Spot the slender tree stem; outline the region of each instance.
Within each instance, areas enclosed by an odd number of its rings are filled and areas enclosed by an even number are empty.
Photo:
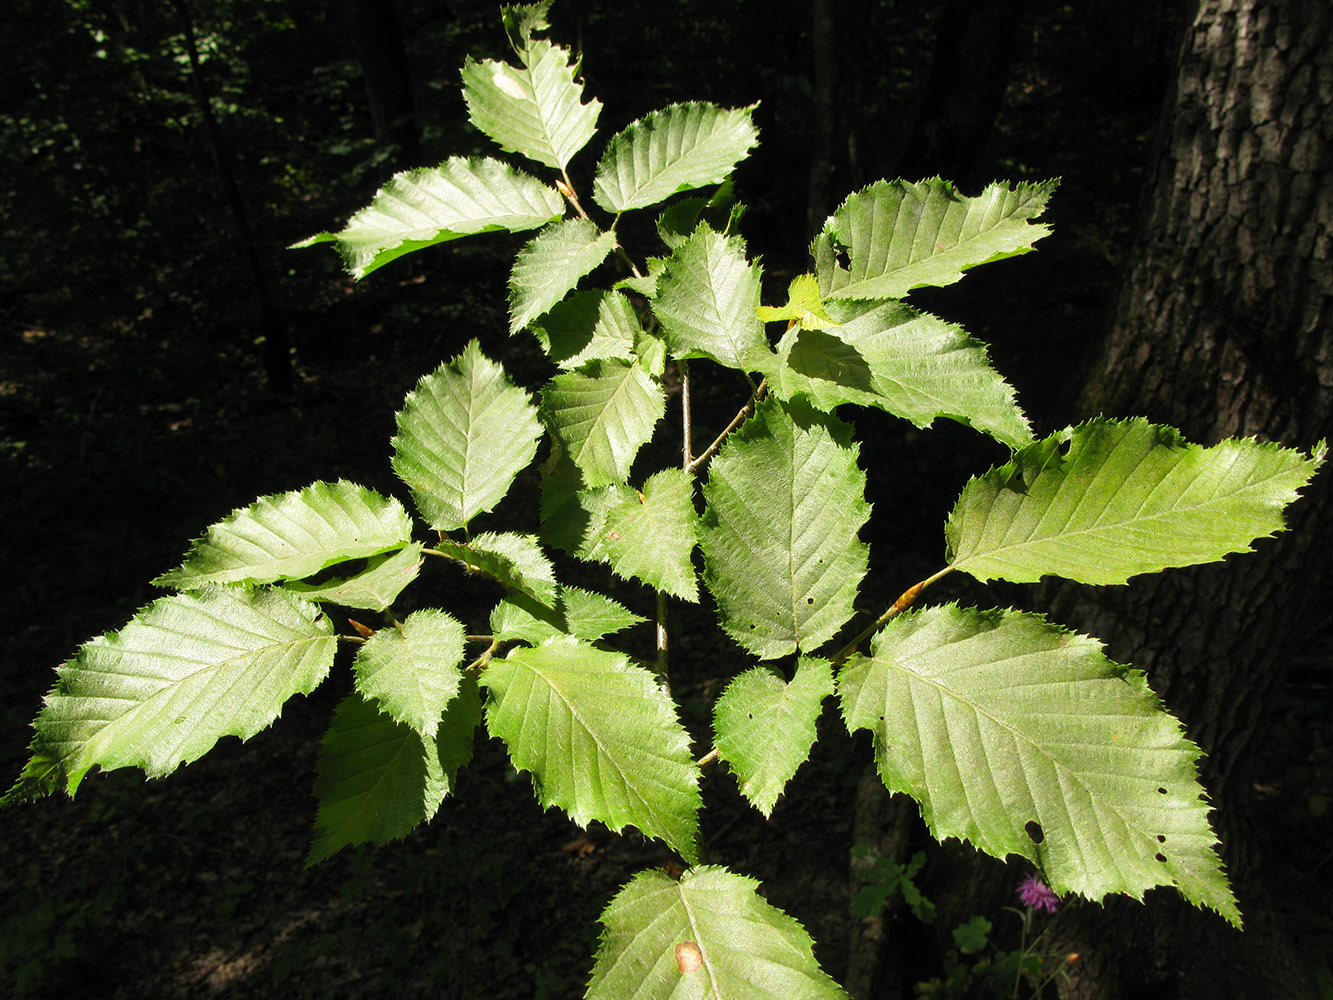
[[[728,425],[705,451],[691,461],[686,468],[687,472],[694,473],[716,453],[729,434],[733,431],[753,413],[756,405],[763,397],[767,390],[767,384],[766,379],[761,381],[755,389],[749,402],[742,408]]]
[[[949,566],[907,589],[884,614],[844,646],[835,656],[832,661],[835,666],[842,663],[863,641],[871,636],[883,626],[909,608],[924,589],[953,571],[953,567]]]
[[[693,459],[692,450],[691,409],[691,383],[688,363],[683,359],[677,359],[677,366],[680,373],[682,389],[683,456],[683,467],[687,473],[692,472],[691,467]]]

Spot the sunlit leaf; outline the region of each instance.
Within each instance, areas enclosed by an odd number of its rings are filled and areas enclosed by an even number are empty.
[[[756,667],[732,678],[713,709],[714,740],[722,758],[736,775],[741,793],[766,817],[770,816],[776,801],[795,772],[808,757],[816,738],[816,724],[824,699],[834,693],[833,675],[828,660],[801,656],[793,679],[789,682],[769,667]]]
[[[527,393],[510,382],[502,367],[486,358],[475,340],[470,342],[459,357],[421,379],[397,416],[398,433],[393,440],[393,469],[411,489],[416,505],[432,528],[449,532],[463,527],[478,513],[489,510],[504,497],[517,473],[532,461],[543,429]]]
[[[334,241],[352,276],[359,279],[395,259],[413,251],[474,234],[493,231],[519,232],[538,228],[564,215],[564,202],[558,190],[522,172],[491,158],[451,158],[439,167],[417,169],[396,174],[374,197],[369,205],[353,215],[339,233],[321,233],[293,245],[297,248]]]
[[[195,589],[213,583],[264,583],[310,576],[334,564],[402,548],[411,541],[412,523],[401,502],[343,480],[333,483],[317,482],[300,490],[262,497],[246,508],[238,508],[195,541],[181,566],[156,578],[156,585],[178,589]]]
[[[848,1000],[846,993],[818,967],[809,935],[797,921],[761,897],[755,880],[712,865],[686,870],[678,880],[661,871],[640,872],[612,900],[601,917],[604,927],[586,1000],[788,1000]]]
[[[558,587],[550,560],[541,549],[535,536],[512,533],[486,533],[477,534],[465,543],[443,538],[436,547],[437,551],[461,562],[471,571],[489,576],[509,589],[519,591],[546,605],[554,604]]]
[[[568,456],[582,472],[588,487],[624,482],[638,450],[651,438],[654,427],[665,411],[665,395],[649,374],[639,367],[622,361],[597,359],[577,371],[555,376],[542,392],[542,416]]]
[[[1053,889],[1098,899],[1111,892],[1139,898],[1154,885],[1175,885],[1190,902],[1213,909],[1238,926],[1240,916],[1213,847],[1216,841],[1195,767],[1200,753],[1150,691],[1142,673],[1109,661],[1097,641],[1059,628],[1038,615],[1011,611],[979,611],[950,605],[903,614],[875,635],[870,656],[854,655],[842,670],[838,685],[848,729],[872,731],[877,766],[887,788],[915,797],[934,836],[964,838],[993,857],[1024,856],[1039,866]]]
[[[423,736],[433,738],[446,705],[457,695],[462,678],[460,668],[464,653],[464,630],[462,624],[445,612],[431,608],[411,613],[397,626],[381,629],[365,641],[358,650],[353,665],[358,693],[373,701],[392,718],[411,727]]]
[[[545,806],[559,806],[580,826],[596,819],[616,831],[631,823],[648,836],[661,838],[690,862],[696,858],[697,812],[701,806],[697,768],[689,753],[689,737],[675,717],[674,706],[650,672],[629,664],[624,655],[599,650],[570,638],[560,638],[534,648],[520,647],[488,666],[480,680],[490,693],[485,715],[490,732],[504,741],[515,767],[532,773],[537,799]]]
[[[1174,429],[1139,419],[1116,421],[1100,418],[1057,433],[1018,452],[1010,462],[968,482],[945,524],[950,565],[978,578],[1031,583],[1049,574],[1091,584],[1122,584],[1137,574],[1218,560],[1284,528],[1283,512],[1321,464],[1326,450],[1321,442],[1312,455],[1250,439],[1229,439],[1211,447],[1186,443]]]
[[[519,251],[509,281],[510,315],[510,333],[517,333],[558,304],[577,285],[578,281],[601,263],[617,244],[614,232],[602,232],[592,223],[583,219],[571,219],[553,224],[545,229]]]
[[[700,538],[706,583],[717,603],[721,625],[738,643],[764,660],[815,648],[833,636],[852,615],[852,602],[867,567],[868,549],[856,536],[871,511],[864,498],[865,475],[857,466],[857,450],[848,424],[813,410],[799,398],[788,405],[771,399],[760,404],[753,417],[732,434],[709,466],[709,479],[703,490],[707,505]]]

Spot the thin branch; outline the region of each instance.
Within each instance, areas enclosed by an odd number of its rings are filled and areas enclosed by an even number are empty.
[[[832,664],[837,665],[845,661],[865,639],[869,638],[883,626],[909,608],[924,589],[953,571],[953,566],[948,566],[904,591],[886,612],[849,642],[833,657]]]
[[[682,389],[683,453],[683,467],[687,473],[691,471],[691,464],[693,460],[692,449],[691,400],[691,383],[688,362],[683,359],[677,359],[677,366],[680,373]]]
[[[763,397],[767,390],[767,384],[766,379],[761,381],[755,389],[750,401],[741,409],[729,424],[706,450],[686,466],[686,471],[692,474],[717,452],[724,440],[753,413],[756,405]]]

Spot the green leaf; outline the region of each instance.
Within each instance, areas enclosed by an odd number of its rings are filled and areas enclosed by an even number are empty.
[[[1211,447],[1186,443],[1174,429],[1139,419],[1116,421],[1099,418],[1055,434],[1018,452],[1009,462],[967,483],[945,524],[950,565],[977,578],[1030,583],[1050,574],[1089,584],[1122,584],[1137,574],[1219,560],[1228,553],[1248,551],[1253,541],[1284,529],[1283,508],[1294,501],[1325,458],[1322,442],[1312,455],[1250,439],[1229,439]]]
[[[502,367],[487,359],[474,339],[460,356],[423,378],[408,396],[397,418],[398,433],[393,440],[393,469],[410,488],[419,511],[433,529],[451,531],[464,527],[477,513],[489,510],[502,499],[517,474],[532,461],[543,430],[526,392],[510,383]]]
[[[610,597],[571,586],[562,586],[555,607],[547,607],[524,595],[514,595],[500,602],[492,612],[490,622],[493,635],[497,641],[519,639],[537,646],[548,639],[568,635],[590,642],[645,621],[643,617],[631,612]]]
[[[291,582],[284,585],[284,589],[307,600],[333,603],[343,607],[381,611],[387,610],[402,590],[416,578],[423,560],[421,543],[415,542],[396,552],[373,557],[367,561],[365,568],[351,576],[328,580],[321,583]]]
[[[381,845],[402,837],[434,816],[445,797],[453,791],[457,772],[471,759],[476,729],[481,717],[481,703],[475,680],[463,678],[457,696],[450,701],[437,729],[428,737],[380,712],[376,704],[353,694],[343,700],[323,741],[314,791],[319,801],[314,840],[306,862],[311,867],[345,847],[366,843]]]
[[[722,758],[736,775],[742,794],[767,818],[790,778],[808,757],[816,738],[816,724],[824,699],[834,693],[833,675],[828,660],[801,656],[793,679],[787,683],[778,672],[766,667],[753,668],[733,678],[715,705],[713,721],[716,745]]]
[[[558,589],[552,564],[541,548],[535,536],[512,533],[480,533],[465,543],[442,538],[435,550],[462,562],[469,571],[481,573],[496,580],[509,589],[524,593],[543,604],[554,605]]]
[[[552,0],[543,0],[543,2],[527,5],[506,5],[501,7],[502,21],[506,33],[517,53],[524,54],[531,48],[533,32],[549,29],[548,13]]]
[[[898,302],[839,304],[832,312],[843,322],[827,332],[811,329],[789,330],[778,346],[779,363],[767,374],[774,393],[784,399],[803,393],[819,410],[830,410],[844,402],[874,406],[908,420],[918,427],[927,427],[940,416],[969,425],[1014,449],[1032,441],[1029,424],[1016,403],[1013,389],[991,367],[985,346],[969,337],[962,329]]]
[[[856,538],[871,509],[864,499],[865,475],[857,466],[857,445],[852,441],[850,425],[815,411],[800,399],[787,404],[768,398],[757,407],[755,415],[730,437],[710,464],[709,479],[703,490],[707,505],[700,540],[704,558],[704,580],[716,600],[723,629],[746,649],[765,660],[814,648],[832,637],[852,615],[852,602],[867,567],[868,547]]]
[[[590,220],[571,219],[551,224],[524,246],[517,255],[509,282],[510,316],[510,333],[516,334],[560,302],[576,285],[578,281],[601,263],[617,244],[614,232],[601,232]]]
[[[839,326],[839,322],[833,319],[826,310],[816,277],[812,274],[802,274],[793,279],[788,288],[788,302],[782,307],[760,306],[755,312],[762,322],[784,321],[803,330],[821,330]]]
[[[612,359],[596,359],[577,371],[555,376],[542,392],[542,414],[550,431],[583,474],[587,486],[594,487],[626,480],[637,451],[651,438],[656,423],[665,414],[665,396],[649,374],[637,366]]]
[[[300,490],[262,497],[246,508],[238,508],[195,541],[181,566],[156,578],[155,585],[187,590],[218,583],[264,583],[310,576],[335,563],[372,556],[401,548],[411,541],[412,523],[401,502],[343,480],[335,483],[317,482]]]
[[[564,215],[564,204],[560,192],[530,176],[494,159],[452,157],[440,166],[398,173],[376,193],[369,206],[354,214],[340,233],[323,232],[291,246],[291,250],[329,241],[335,242],[350,274],[357,280],[395,259],[413,251],[474,234],[495,231],[519,232],[538,228]]]
[[[58,669],[59,680],[34,723],[33,758],[48,762],[49,780],[65,786],[71,797],[89,769],[140,766],[150,778],[165,775],[205,754],[222,736],[233,735],[244,740],[270,725],[290,696],[309,693],[324,679],[333,661],[337,641],[332,626],[315,605],[276,589],[252,590],[236,587],[207,587],[194,592],[169,596],[145,606],[122,630],[91,640]]]
[[[564,369],[575,369],[590,360],[601,358],[614,358],[627,361],[633,360],[637,341],[644,333],[632,306],[625,295],[613,291],[596,290],[574,293],[528,325],[552,361]]]
[[[1012,189],[1001,183],[990,184],[978,197],[961,197],[950,183],[936,178],[919,182],[879,181],[850,196],[827,221],[811,247],[822,292],[833,299],[898,299],[917,286],[944,286],[959,281],[965,269],[1029,252],[1036,240],[1048,234],[1049,227],[1027,222],[1041,213],[1059,181],[1020,183]]]
[[[763,326],[756,313],[760,303],[760,268],[745,260],[744,245],[739,237],[726,238],[702,223],[691,237],[675,249],[657,280],[653,308],[662,325],[662,334],[672,354],[679,358],[707,357],[727,367],[748,371],[765,367],[771,357]]]
[[[599,650],[570,638],[551,640],[536,648],[518,647],[502,660],[492,661],[480,679],[490,693],[486,713],[489,731],[504,741],[516,768],[532,772],[537,798],[544,807],[559,806],[580,826],[597,819],[616,832],[631,823],[649,837],[659,837],[691,863],[696,858],[697,812],[701,807],[697,767],[689,754],[689,737],[674,715],[674,705],[649,671],[630,665],[624,655]]]
[[[689,602],[698,601],[698,587],[691,556],[697,541],[697,519],[693,499],[693,479],[681,469],[666,469],[649,478],[641,492],[620,484],[580,493],[578,501],[589,517],[582,543],[573,553],[583,559],[607,563],[619,577],[638,580]]]
[[[614,214],[659,203],[676,193],[722,182],[757,143],[758,131],[752,122],[753,107],[727,110],[708,103],[675,104],[636,121],[611,140],[597,167],[592,196],[598,205]]]
[[[577,63],[571,62],[568,51],[545,40],[533,40],[519,55],[525,65],[518,67],[491,60],[477,62],[468,57],[462,70],[463,89],[471,123],[505,149],[561,171],[596,132],[596,124],[602,105],[596,100],[581,104],[583,86],[574,80]]]
[[[429,609],[411,613],[397,626],[380,630],[366,640],[358,650],[353,664],[357,691],[366,699],[375,701],[394,720],[409,726],[425,737],[433,738],[446,705],[457,695],[462,678],[460,667],[464,654],[464,628],[455,618],[440,610]]]
[[[797,921],[759,896],[757,881],[714,865],[688,869],[678,881],[662,871],[640,872],[613,898],[601,918],[604,927],[586,1000],[741,1000],[847,1000],[847,994],[817,966],[810,936]]]
[[[1009,611],[979,611],[951,605],[900,615],[873,638],[871,655],[851,657],[839,676],[839,689],[848,730],[867,729],[873,733],[877,768],[887,788],[914,796],[935,838],[960,837],[998,859],[1015,853],[1039,865],[1052,889],[1099,899],[1107,893],[1124,893],[1138,899],[1153,885],[1175,885],[1193,904],[1212,908],[1238,927],[1241,918],[1213,847],[1216,839],[1207,821],[1209,809],[1196,776],[1197,748],[1185,738],[1178,722],[1163,710],[1140,672],[1109,661],[1097,641],[1059,628],[1038,615]]]

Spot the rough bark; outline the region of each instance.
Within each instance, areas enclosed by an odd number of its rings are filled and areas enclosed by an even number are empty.
[[[1079,415],[1144,413],[1208,444],[1229,435],[1254,436],[1307,448],[1333,430],[1333,31],[1333,7],[1324,0],[1200,0],[1182,46],[1175,90],[1166,108],[1145,222],[1123,283],[1113,328],[1092,362],[1078,406]],[[1319,594],[1333,518],[1325,472],[1290,515],[1291,531],[1223,564],[1134,581],[1128,588],[1051,589],[1052,617],[1107,640],[1113,657],[1147,669],[1153,687],[1207,755],[1201,767],[1225,861],[1247,922],[1243,934],[1161,890],[1150,894],[1146,907],[1114,899],[1106,909],[1072,904],[1058,919],[1057,941],[1081,957],[1062,996],[1085,998],[1254,998],[1314,996],[1265,890],[1261,811],[1254,800],[1252,767],[1292,654]]]

